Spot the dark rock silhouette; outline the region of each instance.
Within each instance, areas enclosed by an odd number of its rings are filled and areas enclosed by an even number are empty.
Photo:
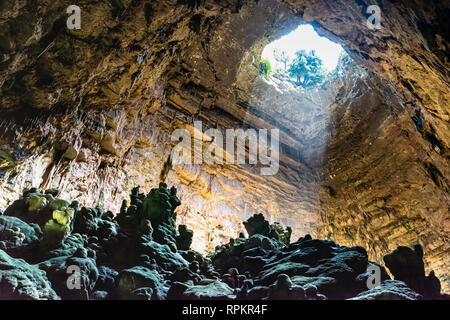
[[[385,256],[384,259],[386,265],[394,276],[395,280],[399,280],[405,282],[410,288],[426,297],[431,299],[439,297],[440,295],[441,288],[439,279],[435,276],[432,270],[428,276],[425,275],[425,269],[423,261],[423,251],[421,245],[418,244],[412,249],[408,247],[401,246],[391,253]]]
[[[278,240],[285,244],[289,244],[292,231],[290,227],[288,227],[285,229],[277,222],[271,225],[269,223],[262,214],[255,214],[243,223],[250,237],[256,234],[259,234],[273,239]]]
[[[194,232],[181,224],[177,233],[175,208],[180,205],[175,188],[168,189],[163,183],[145,195],[139,192],[139,188],[134,188],[130,195],[130,206],[125,200],[117,217],[101,208],[80,208],[77,202],[70,203],[57,198],[58,191],[44,192],[35,188],[23,193],[23,197],[12,204],[0,218],[0,299],[131,299],[135,300],[192,299],[234,299],[251,300],[255,299],[310,300],[343,299],[369,300],[380,299],[446,299],[447,295],[441,295],[439,281],[432,272],[426,278],[424,269],[422,248],[418,245],[413,248],[401,247],[385,257],[386,264],[396,279],[392,281],[383,267],[368,260],[367,252],[361,247],[343,247],[331,241],[313,239],[308,235],[290,244],[291,230],[276,223],[270,225],[261,213],[244,222],[249,235],[248,239],[242,234],[204,256],[190,249]],[[380,285],[370,288],[367,284],[370,276],[369,266],[380,269]]]
[[[193,231],[189,229],[184,225],[180,225],[178,229],[179,234],[176,238],[176,244],[178,249],[183,250],[189,250],[190,246],[191,246],[194,233]]]

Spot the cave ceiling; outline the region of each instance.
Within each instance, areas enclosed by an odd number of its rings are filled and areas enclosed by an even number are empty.
[[[241,221],[258,212],[292,227],[296,237],[309,233],[344,244],[364,246],[374,260],[381,261],[382,255],[400,245],[423,244],[427,268],[433,269],[448,289],[450,219],[449,214],[449,105],[450,97],[448,1],[376,1],[381,9],[381,29],[373,30],[367,27],[367,1],[289,0],[206,0],[193,7],[180,1],[80,1],[82,24],[80,31],[65,28],[69,1],[6,1],[0,3],[0,56],[0,161],[0,209],[4,209],[28,187],[59,188],[62,196],[91,206],[100,205],[116,213],[133,186],[141,185],[146,192],[163,181],[177,186],[182,204],[177,211],[182,222],[195,229],[198,250],[207,251],[243,230]],[[354,60],[347,65],[345,78],[335,80],[314,91],[291,93],[288,98],[277,96],[275,88],[263,81],[259,74],[259,60],[265,45],[295,29],[301,23],[311,23],[318,33],[341,44]],[[192,129],[193,120],[201,120],[207,128],[280,128],[280,170],[274,177],[261,177],[254,168],[243,166],[175,166],[170,161],[170,133],[177,128]],[[411,118],[417,108],[421,109],[426,124],[431,131],[424,134],[417,131]],[[304,106],[299,110],[292,107],[294,103]]]

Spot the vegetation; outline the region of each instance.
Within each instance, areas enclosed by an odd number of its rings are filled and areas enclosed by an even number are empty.
[[[317,85],[323,82],[327,74],[322,64],[322,60],[317,56],[314,50],[308,52],[305,50],[301,50],[295,53],[295,57],[291,58],[286,51],[278,49],[273,50],[273,57],[282,67],[276,69],[275,72],[283,77],[288,81],[294,82],[296,85],[304,87],[309,87]],[[267,77],[270,73],[271,68],[269,60],[263,59],[260,63],[260,73],[265,75]],[[343,59],[344,55],[340,58]]]
[[[322,62],[320,58],[316,56],[315,51],[306,52],[305,50],[301,50],[297,52],[296,51],[296,55],[292,62],[289,66],[288,73],[291,78],[295,79],[297,85],[300,85],[304,87],[314,86],[320,83],[324,80],[326,74],[322,66]]]
[[[273,53],[276,61],[283,64],[284,68],[283,72],[287,72],[287,67],[290,61],[290,57],[288,55],[286,51],[282,50],[275,49]]]
[[[269,76],[271,70],[271,66],[270,62],[266,59],[262,59],[260,62],[260,74],[262,74],[267,77]]]

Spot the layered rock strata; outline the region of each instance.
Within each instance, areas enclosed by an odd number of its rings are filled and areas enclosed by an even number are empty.
[[[423,245],[426,271],[433,270],[448,289],[449,248],[448,147],[449,132],[448,3],[444,1],[379,1],[382,29],[372,30],[367,27],[369,3],[364,1],[254,0],[245,1],[223,0],[198,2],[168,1],[88,1],[81,3],[82,29],[69,31],[65,26],[69,1],[23,1],[2,1],[0,8],[0,25],[4,31],[0,37],[0,207],[3,211],[29,187],[59,188],[62,198],[74,199],[93,207],[101,204],[107,210],[118,212],[123,198],[138,184],[146,192],[163,182],[177,185],[182,203],[177,209],[180,221],[195,230],[193,246],[204,253],[245,230],[239,222],[262,211],[271,223],[275,221],[292,226],[295,239],[308,233],[343,244],[364,246],[371,258],[381,263],[383,256],[398,246]],[[176,128],[185,127],[191,131],[194,119],[203,121],[206,128],[281,128],[280,172],[275,177],[260,177],[254,167],[172,166],[169,156],[173,147],[169,137]],[[264,45],[306,22],[312,23],[318,32],[342,44],[359,65],[341,79],[334,80],[313,92],[297,92],[274,80],[269,83],[258,76],[259,59]],[[413,118],[418,108],[425,128],[417,127]]]

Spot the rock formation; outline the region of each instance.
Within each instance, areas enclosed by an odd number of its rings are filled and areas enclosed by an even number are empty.
[[[41,265],[58,276],[66,264],[58,253],[80,248],[83,270],[89,271],[85,283],[102,278],[94,296],[103,297],[116,271],[99,267],[97,274],[91,264],[94,251],[100,261],[110,254],[120,263],[130,243],[141,239],[129,237],[126,232],[157,240],[143,245],[149,268],[153,254],[174,258],[176,249],[192,247],[204,254],[246,230],[241,222],[261,212],[280,239],[254,234],[266,248],[307,235],[352,247],[363,246],[372,262],[383,263],[383,257],[400,246],[422,245],[425,277],[439,278],[443,292],[450,290],[449,277],[449,124],[449,1],[377,1],[381,11],[381,30],[367,28],[367,1],[294,0],[117,1],[89,1],[81,5],[81,30],[66,28],[68,1],[2,1],[0,7],[0,210],[12,221],[0,236],[0,248],[13,256],[13,251],[32,250],[38,239],[50,249],[63,239],[63,245],[47,257],[56,261]],[[252,128],[280,128],[280,167],[277,176],[260,177],[258,168],[244,165],[173,164],[170,155],[175,143],[170,138],[173,131],[182,127],[193,133],[193,120],[202,120],[205,129]],[[259,76],[259,59],[265,45],[304,23],[311,23],[319,33],[343,45],[353,61],[343,61],[336,74],[320,87],[310,90],[295,89],[273,77],[267,81]],[[119,295],[144,297],[164,295],[165,289],[152,285],[159,280],[138,268],[121,275],[124,289]],[[276,296],[288,287],[290,297],[299,297],[298,283],[283,276],[270,294]],[[397,286],[397,278],[414,287],[401,273],[381,288],[392,289],[388,295],[415,297],[403,286]],[[40,273],[34,274],[38,288],[25,290],[30,297],[54,297]],[[223,289],[223,283],[209,282],[190,286],[190,296],[201,296],[201,286]],[[128,289],[131,278],[148,286],[131,294]],[[175,196],[160,183],[176,186],[181,205],[170,201]],[[57,199],[73,199],[91,208],[78,209],[78,204]],[[383,293],[377,288],[361,296],[373,297]],[[121,203],[133,189],[130,203]],[[54,287],[59,297],[65,298],[65,293]],[[292,233],[274,224],[292,227]],[[77,238],[72,235],[80,234],[95,240]],[[174,226],[175,217],[185,227]],[[23,201],[15,202],[28,189]],[[49,190],[46,194],[33,187]],[[89,289],[81,297],[94,293]],[[156,210],[148,203],[158,203]]]
[[[130,195],[132,204],[126,210],[126,201],[121,213],[114,216],[100,208],[79,208],[78,204],[66,202],[38,189],[33,189],[24,193],[22,198],[14,202],[0,219],[0,299],[82,299],[104,300],[115,299],[152,300],[178,299],[185,300],[209,299],[250,300],[268,299],[299,300],[353,299],[367,300],[386,299],[412,300],[423,299],[449,299],[448,295],[440,294],[440,281],[432,274],[425,278],[422,247],[416,245],[414,250],[402,246],[384,258],[395,280],[391,280],[384,267],[368,260],[367,251],[361,247],[343,247],[331,241],[313,239],[308,235],[290,244],[289,237],[284,238],[277,232],[283,227],[272,228],[262,215],[255,215],[244,223],[251,235],[247,238],[242,236],[214,249],[206,257],[189,248],[193,232],[182,225],[176,233],[173,210],[179,203],[175,188],[168,189],[164,183],[144,196],[136,187]],[[376,266],[379,271],[378,284],[369,287],[370,267]],[[72,213],[69,218],[61,219],[63,209]],[[50,233],[45,232],[45,228],[52,228]]]

